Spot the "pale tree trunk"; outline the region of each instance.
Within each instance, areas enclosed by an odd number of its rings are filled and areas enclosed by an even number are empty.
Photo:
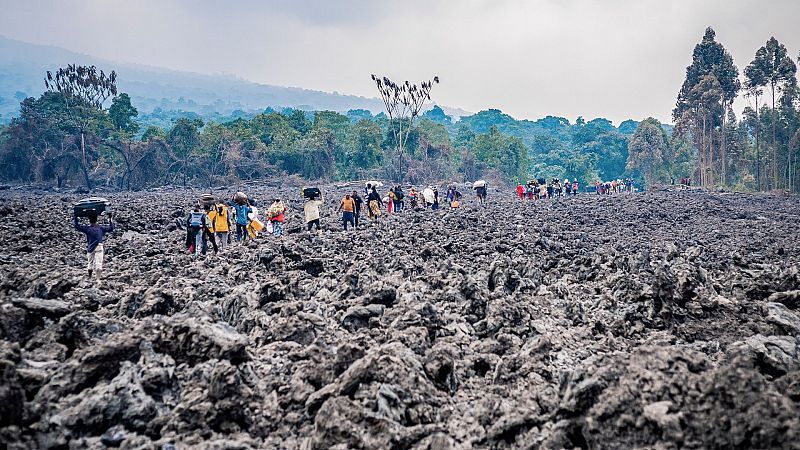
[[[773,178],[773,189],[778,189],[778,176],[777,153],[776,126],[775,94],[775,84],[773,83],[771,87],[772,97],[772,148],[773,156],[772,160]]]
[[[700,179],[700,185],[705,187],[706,183],[706,172],[705,168],[706,164],[706,151],[707,147],[706,138],[707,140],[706,131],[706,115],[704,112],[702,122],[702,131],[701,150],[699,155]]]
[[[400,118],[399,123],[399,129],[398,152],[398,169],[397,176],[399,181],[402,181],[402,176],[403,142],[403,135],[402,122],[402,118]]]
[[[755,104],[756,120],[755,134],[756,144],[756,172],[757,192],[762,190],[761,178],[760,141],[760,114],[758,102],[758,96],[756,93],[755,98],[756,106]]]
[[[727,163],[726,120],[728,110],[727,105],[723,100],[722,132],[722,142],[720,151],[721,155],[721,172],[720,174],[721,178],[721,182],[723,185],[727,185]]]
[[[81,151],[82,153],[81,166],[84,177],[87,190],[91,190],[91,182],[88,171],[88,164],[86,156],[85,143],[85,132],[81,129],[80,139]]]
[[[715,134],[714,130],[713,117],[710,110],[709,112],[708,129],[708,149],[707,156],[708,154],[707,163],[707,182],[709,186],[713,186],[715,184],[714,169],[714,163],[715,159],[714,156],[715,150],[714,146]]]

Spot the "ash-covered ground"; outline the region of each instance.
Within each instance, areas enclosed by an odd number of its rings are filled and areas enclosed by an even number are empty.
[[[522,202],[492,189],[485,209],[470,198],[458,210],[408,211],[346,233],[340,232],[335,207],[346,188],[327,188],[322,235],[305,233],[298,189],[259,187],[248,192],[265,203],[277,194],[291,201],[284,239],[263,235],[255,242],[199,259],[184,250],[185,233],[174,225],[200,193],[180,190],[107,195],[119,215],[117,231],[106,241],[104,284],[95,288],[85,280],[85,238],[71,227],[71,207],[78,195],[0,193],[0,445],[14,449],[157,448],[245,449],[252,448],[323,449],[800,448],[800,223],[800,200],[759,195],[664,192],[602,197],[588,194],[553,202]],[[214,192],[229,198],[235,189]]]

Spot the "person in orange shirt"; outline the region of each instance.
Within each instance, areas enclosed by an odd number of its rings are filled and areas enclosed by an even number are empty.
[[[355,218],[355,201],[350,194],[346,194],[344,198],[342,199],[338,210],[342,212],[342,217],[343,227],[344,231],[347,231],[347,226],[349,222],[356,229]]]

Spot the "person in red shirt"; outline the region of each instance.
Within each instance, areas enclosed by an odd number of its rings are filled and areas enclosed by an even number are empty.
[[[267,212],[267,216],[272,225],[273,230],[272,234],[279,237],[283,235],[283,227],[285,219],[285,213],[288,209],[279,198],[276,198],[270,207]]]
[[[523,200],[524,198],[524,186],[523,188],[522,184],[518,184],[517,189],[516,187],[517,194],[520,200]]]

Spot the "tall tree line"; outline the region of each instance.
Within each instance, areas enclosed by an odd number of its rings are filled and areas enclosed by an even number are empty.
[[[704,186],[726,185],[756,190],[784,189],[797,192],[798,182],[798,131],[800,123],[800,98],[796,76],[797,67],[785,46],[772,37],[756,51],[754,59],[745,67],[742,77],[731,56],[717,40],[713,28],[708,28],[699,44],[694,47],[692,62],[686,69],[686,78],[679,92],[673,115],[676,127],[672,145],[679,146],[689,144],[694,149],[696,162],[692,175]],[[743,88],[750,105],[742,113],[742,119],[738,122],[731,106]],[[768,139],[763,139],[766,130]]]

